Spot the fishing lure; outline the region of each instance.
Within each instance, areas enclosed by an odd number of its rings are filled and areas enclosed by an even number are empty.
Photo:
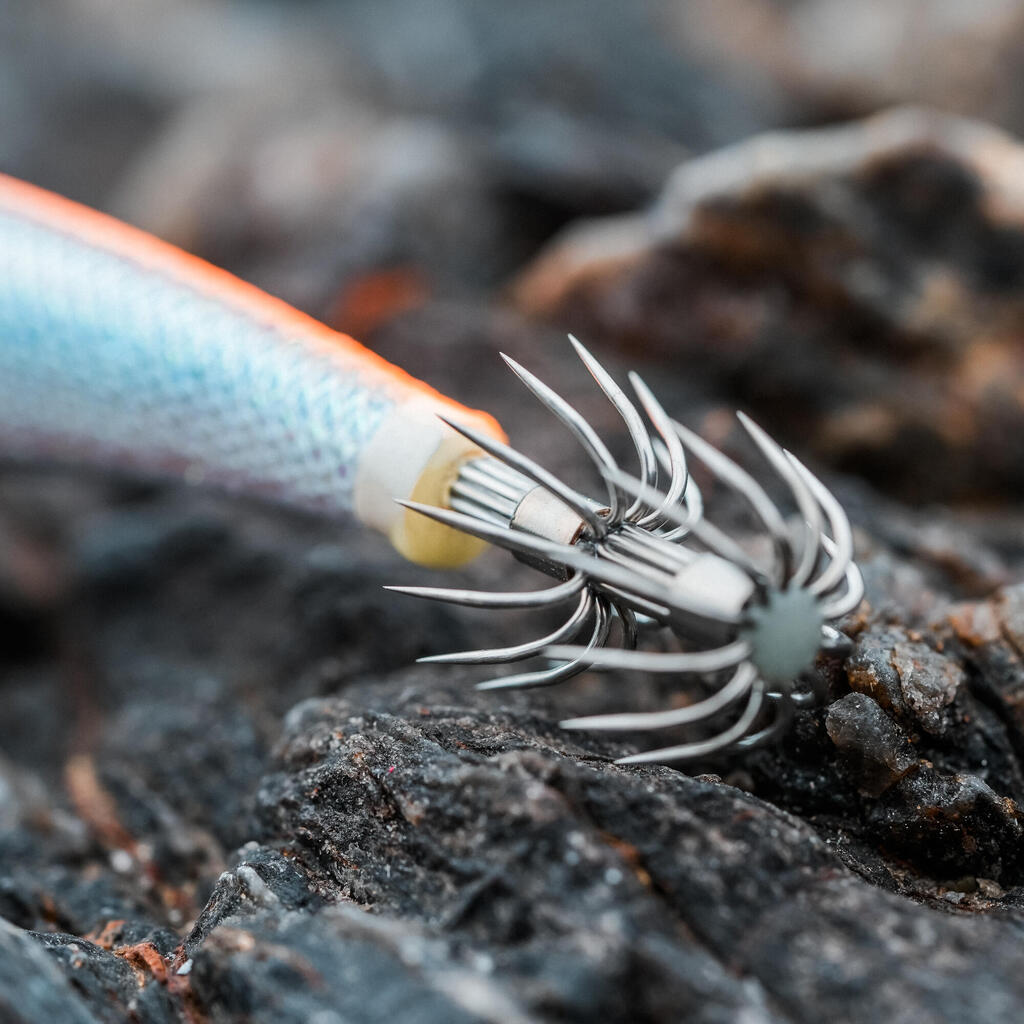
[[[559,629],[539,639],[507,648],[435,656],[428,660],[492,665],[545,657],[544,667],[482,683],[484,689],[547,686],[591,668],[697,675],[713,686],[705,699],[667,711],[594,716],[562,722],[565,728],[638,730],[667,728],[732,718],[708,737],[623,758],[622,762],[684,760],[764,743],[786,729],[795,708],[821,699],[812,665],[820,650],[841,650],[849,641],[831,624],[855,609],[864,594],[846,514],[820,481],[745,416],[740,422],[792,496],[798,520],[790,524],[752,475],[670,417],[638,376],[630,375],[640,410],[589,352],[572,339],[581,360],[622,417],[636,450],[641,476],[624,474],[593,427],[565,400],[512,360],[506,360],[526,386],[573,433],[603,478],[606,494],[594,501],[512,448],[494,419],[451,401],[339,334],[228,274],[126,225],[26,184],[0,176],[0,441],[8,453],[32,457],[78,458],[181,477],[327,514],[349,513],[385,534],[411,560],[438,567],[462,564],[488,542],[503,547],[558,581],[537,593],[486,593],[444,588],[389,588],[417,596],[484,608],[542,608],[571,602],[572,609]],[[744,498],[771,541],[773,556],[764,566],[705,516],[701,494],[688,469],[687,453]],[[659,627],[678,637],[682,651],[637,650],[641,628]]]
[[[477,541],[433,525],[395,505],[395,497],[443,504],[460,462],[479,449],[443,424],[438,415],[458,418],[492,437],[504,437],[495,420],[452,401],[345,337],[231,275],[121,222],[35,187],[0,174],[0,448],[14,456],[84,460],[151,473],[163,473],[329,515],[354,514],[362,523],[384,532],[411,560],[439,567],[460,564],[484,547]]]

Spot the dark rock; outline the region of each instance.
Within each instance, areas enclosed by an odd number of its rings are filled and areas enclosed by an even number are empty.
[[[563,983],[580,977],[607,1019],[619,1019],[612,993],[626,982],[606,959],[618,949],[667,940],[680,920],[697,944],[756,977],[761,995],[748,988],[743,997],[773,1014],[823,983],[809,965],[819,954],[777,945],[779,928],[821,928],[845,949],[846,994],[871,1013],[945,1016],[939,1001],[923,991],[885,995],[868,980],[883,960],[864,961],[850,944],[870,888],[846,875],[829,848],[799,822],[738,791],[661,769],[635,773],[568,758],[552,746],[528,750],[528,735],[514,718],[499,727],[506,753],[494,756],[495,732],[461,708],[422,717],[415,706],[386,713],[351,709],[337,702],[308,705],[295,717],[282,754],[287,771],[261,790],[262,816],[313,875],[383,915],[398,914],[438,923],[447,934],[492,957],[502,983],[525,999],[552,982],[538,964],[555,963]],[[957,851],[968,836],[995,835],[992,798],[979,783],[969,795],[962,784],[945,802],[949,826],[958,812]],[[952,952],[967,936],[957,927],[945,934],[931,912],[876,893],[896,931],[926,932]],[[559,1015],[581,1011],[580,992],[573,987],[559,996]],[[597,963],[570,938],[585,935],[600,943]],[[655,989],[673,984],[646,963],[643,971]],[[990,845],[1012,849],[1005,834]],[[966,931],[981,940],[977,921]]]
[[[954,717],[952,706],[965,682],[965,674],[961,666],[919,641],[911,641],[900,629],[879,634],[866,633],[859,638],[856,650],[847,663],[847,672],[851,687],[873,697],[882,707],[895,714],[913,728],[941,737],[953,725]]]
[[[952,723],[949,709],[965,680],[965,674],[961,667],[919,642],[894,645],[890,660],[898,676],[905,706],[925,731],[941,737]]]
[[[450,1021],[456,1024],[484,1021],[529,1021],[516,996],[486,972],[453,965],[448,946],[400,923],[340,907],[327,909],[311,920],[306,914],[261,915],[242,927],[217,929],[191,967],[191,985],[200,1006],[223,1020],[303,1024],[315,1020],[406,1021],[415,1022]]]
[[[414,656],[472,642],[507,643],[540,626],[522,616],[490,616],[374,596],[379,581],[430,580],[357,531],[173,490],[128,492],[90,476],[77,479],[86,517],[62,510],[66,476],[12,472],[3,482],[15,508],[33,509],[69,582],[45,606],[64,641],[8,668],[6,686],[27,703],[10,705],[3,728],[15,761],[0,772],[0,912],[46,950],[66,994],[97,1020],[303,1019],[345,1011],[423,1019],[558,1020],[812,1020],[825,1012],[849,1019],[962,1020],[976,1006],[1005,1021],[1024,992],[1011,962],[1024,881],[1018,806],[1024,797],[1018,712],[1017,587],[967,603],[960,571],[862,533],[859,538],[870,603],[847,623],[857,642],[850,658],[820,660],[832,706],[801,713],[784,743],[696,779],[669,768],[620,769],[610,759],[633,748],[629,737],[567,735],[555,723],[568,715],[623,707],[626,681],[612,672],[567,687],[501,698],[473,692],[474,673],[411,667]],[[546,434],[513,391],[495,389],[494,402],[559,469],[575,462],[571,438]],[[465,574],[475,587],[534,577],[493,553]],[[681,680],[630,688],[630,705],[656,708],[683,697]],[[17,741],[29,721],[63,721],[51,747]],[[573,394],[575,368],[552,348],[544,374]],[[988,545],[992,526],[961,519],[961,528],[976,545]],[[50,701],[47,678],[75,700]],[[448,334],[453,354],[472,341]],[[390,343],[411,345],[396,328]]]
[[[905,108],[839,128],[767,135],[680,165],[649,213],[573,226],[520,279],[516,293],[521,306],[647,359],[684,361],[691,371],[710,376],[795,444],[905,497],[946,501],[962,495],[1018,493],[1024,481],[1018,340],[1022,327],[1016,286],[1024,277],[1024,239],[1018,183],[1024,155],[1016,141],[982,124]]]
[[[828,734],[837,748],[852,758],[860,758],[861,788],[871,796],[877,797],[901,778],[918,760],[904,734],[871,697],[852,693],[830,706],[826,720]]]
[[[921,770],[906,774],[870,810],[870,826],[887,853],[897,858],[911,860],[921,869],[942,881],[965,875],[979,875],[1009,884],[1021,884],[1024,859],[1020,851],[1024,817],[1014,801],[998,794],[976,776],[940,774],[923,763]]]
[[[213,930],[226,920],[267,908],[313,912],[325,903],[311,885],[306,875],[277,851],[256,846],[250,843],[240,851],[240,863],[222,874],[216,883],[198,919],[182,945],[183,956],[188,957],[195,953],[206,941]]]
[[[168,986],[168,967],[161,953],[152,944],[122,945],[112,951],[73,935],[55,934],[36,935],[37,940],[70,979],[72,985],[95,1015],[95,1019],[110,1024],[117,1024],[129,1017],[161,1024],[187,1019],[187,1009],[180,994],[183,985]]]
[[[11,1024],[37,1024],[41,1021],[60,1021],[69,1024],[94,1024],[103,1018],[93,1013],[85,1000],[79,997],[66,975],[31,936],[0,918],[0,1017]]]

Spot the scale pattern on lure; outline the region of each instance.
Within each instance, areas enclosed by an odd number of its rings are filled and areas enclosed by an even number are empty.
[[[541,656],[554,662],[542,668],[484,682],[481,689],[528,688],[555,684],[590,668],[700,675],[714,684],[710,696],[686,706],[658,712],[630,712],[573,719],[561,724],[570,729],[657,730],[732,717],[709,737],[625,757],[622,762],[687,760],[723,750],[752,748],[778,735],[787,728],[795,707],[820,699],[813,663],[820,650],[842,650],[850,641],[830,624],[853,611],[863,598],[863,581],[854,561],[850,524],[840,504],[816,477],[742,413],[739,422],[789,492],[799,516],[794,528],[761,486],[744,468],[671,418],[636,373],[629,378],[655,437],[635,405],[591,354],[572,338],[579,356],[626,423],[641,467],[639,479],[623,473],[590,424],[562,398],[511,359],[505,360],[534,395],[574,434],[604,479],[606,492],[600,503],[573,489],[522,454],[467,427],[451,424],[489,454],[464,466],[453,489],[450,510],[406,503],[421,514],[507,549],[563,581],[534,593],[489,593],[439,588],[391,588],[417,596],[481,608],[542,607],[565,603],[572,608],[563,624],[548,636],[511,647],[434,656],[427,661],[495,665]],[[686,462],[688,454],[743,498],[771,541],[772,557],[765,566],[705,517],[702,498]],[[637,650],[641,623],[669,627],[687,649],[677,652]],[[668,479],[662,490],[657,487],[659,467]],[[800,678],[809,682],[809,691],[795,688]]]
[[[165,274],[143,271],[135,261],[0,207],[0,380],[0,423],[9,449],[86,455],[99,450],[110,459],[151,469],[185,462],[192,477],[211,475],[226,485],[329,510],[351,507],[356,457],[395,402],[385,385],[355,366],[340,348],[313,353],[307,345],[302,349],[270,323],[239,315],[221,301]],[[297,437],[293,423],[308,424]]]

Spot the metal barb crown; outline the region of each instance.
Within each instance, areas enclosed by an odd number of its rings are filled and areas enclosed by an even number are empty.
[[[821,650],[842,650],[850,641],[830,624],[855,610],[863,596],[862,578],[853,558],[853,537],[847,516],[831,492],[799,461],[741,412],[738,419],[764,459],[786,487],[800,516],[794,529],[751,473],[669,416],[637,373],[628,377],[644,415],[591,354],[570,335],[577,354],[624,421],[641,467],[638,478],[624,473],[592,426],[566,401],[512,359],[502,357],[531,392],[574,435],[600,473],[607,491],[600,503],[578,491],[528,457],[462,424],[448,423],[487,453],[461,467],[446,510],[404,501],[410,509],[506,549],[560,581],[540,591],[502,593],[419,587],[388,588],[421,597],[481,608],[535,608],[572,603],[567,619],[549,635],[511,647],[431,656],[423,661],[491,665],[518,662],[537,656],[550,659],[545,667],[480,683],[481,690],[550,686],[591,668],[696,674],[714,683],[710,695],[686,706],[663,711],[590,716],[561,722],[566,729],[655,730],[724,718],[730,721],[707,738],[621,758],[621,763],[689,760],[722,751],[750,749],[785,732],[796,707],[824,699],[812,664]],[[698,459],[717,479],[742,497],[771,542],[771,557],[765,566],[705,517],[702,496],[688,469],[688,456]],[[636,649],[642,625],[668,627],[687,649],[678,653]],[[809,691],[794,688],[801,678],[810,683]]]

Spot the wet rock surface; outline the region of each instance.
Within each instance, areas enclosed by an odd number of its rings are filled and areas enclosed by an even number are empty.
[[[579,453],[501,368],[498,351],[509,351],[570,399],[623,452],[622,425],[570,354],[562,328],[580,333],[618,378],[637,365],[672,413],[743,459],[730,409],[742,404],[821,472],[852,515],[868,600],[845,624],[853,650],[817,661],[827,702],[802,712],[781,744],[743,757],[672,768],[615,766],[650,738],[562,732],[560,719],[603,711],[664,708],[695,696],[685,682],[593,673],[546,693],[478,694],[473,670],[416,666],[419,655],[519,642],[554,625],[540,616],[470,612],[384,594],[383,583],[437,584],[366,532],[156,483],[46,467],[0,466],[0,1017],[13,1022],[668,1021],[1018,1021],[1024,993],[1018,953],[1024,917],[1024,546],[1020,281],[1024,275],[1019,143],[979,125],[905,110],[847,127],[721,146],[761,130],[871,108],[877,98],[937,95],[900,82],[949,48],[988,53],[1011,17],[981,4],[973,29],[956,19],[917,40],[903,68],[882,53],[869,76],[807,44],[806,26],[836,10],[824,1],[766,15],[761,3],[517,5],[491,23],[475,4],[304,3],[286,20],[274,4],[49,2],[9,13],[0,0],[0,153],[4,167],[152,227],[365,339],[375,350],[462,401],[494,411],[521,448],[582,487]],[[535,587],[535,574],[493,551],[457,576],[467,587]],[[950,103],[1020,128],[1013,94],[1004,105]],[[722,495],[708,491],[716,515],[741,537],[750,525]],[[624,209],[629,216],[580,228],[533,256],[564,224]],[[1014,65],[1008,50],[970,73],[983,86]],[[750,31],[785,76],[749,58]]]

